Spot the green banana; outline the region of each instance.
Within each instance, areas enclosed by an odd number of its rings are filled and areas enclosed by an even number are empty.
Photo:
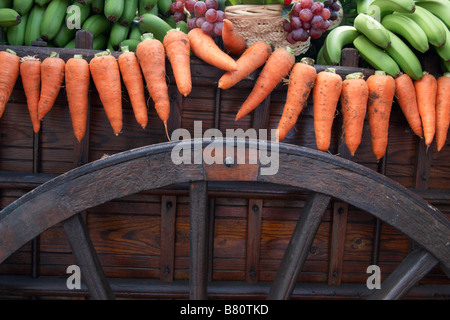
[[[131,26],[125,26],[117,22],[113,24],[113,25],[110,32],[110,36],[109,40],[112,46],[117,48],[121,41],[127,39],[129,33],[130,27]]]
[[[317,54],[317,56],[316,60],[317,64],[322,65],[331,65],[331,63],[326,59],[324,55],[325,45],[322,45],[322,46],[319,50]]]
[[[358,51],[362,58],[374,68],[378,70],[381,70],[392,76],[396,76],[400,73],[400,69],[398,65],[393,58],[392,58],[384,51],[379,47],[374,44],[364,35],[359,35],[361,36],[356,37],[353,43],[354,46]]]
[[[82,26],[83,31],[84,30],[88,30],[92,33],[94,38],[100,35],[100,34],[104,34],[110,31],[111,27],[111,23],[104,15],[100,14],[99,15],[95,15],[91,16],[86,20]]]
[[[375,44],[382,48],[387,48],[390,44],[390,39],[388,31],[380,22],[376,20],[372,17],[366,14],[358,14],[354,21],[354,26],[359,32],[363,34],[371,41]]]
[[[78,2],[76,2],[71,5],[68,6],[67,11],[65,18],[66,23],[74,25],[74,26],[79,22],[80,28],[84,21],[90,16],[91,10],[91,6],[89,5],[84,5]],[[79,7],[79,20],[78,19],[77,12],[75,7]]]
[[[46,7],[36,6],[34,6],[30,12],[28,18],[25,34],[25,45],[27,46],[31,46],[31,43],[41,37],[40,27],[46,10]]]
[[[36,5],[43,7],[47,5],[51,0],[36,0],[34,1]]]
[[[93,39],[93,50],[105,50],[107,45],[107,41],[108,41],[105,35],[102,34]]]
[[[0,8],[12,8],[13,2],[12,0],[0,0]]]
[[[70,41],[75,38],[75,35],[77,30],[75,28],[69,29],[67,25],[63,24],[60,29],[59,31],[53,39],[52,41],[55,46],[58,47],[63,47]]]
[[[136,16],[137,11],[138,7],[138,0],[126,0],[125,3],[123,12],[119,20],[121,24],[126,26],[130,25]]]
[[[176,28],[183,32],[187,34],[189,31],[189,29],[188,29],[186,21],[182,20],[183,21],[178,21],[176,24]]]
[[[444,22],[440,22],[444,25],[446,33],[446,42],[440,47],[435,47],[435,49],[438,54],[441,58],[443,60],[447,62],[450,61],[450,31],[446,26],[445,28]]]
[[[13,9],[9,8],[1,8],[0,11],[0,27],[10,27],[18,25],[21,21],[21,17],[19,13]]]
[[[422,7],[430,12],[439,18],[446,24],[447,28],[450,28],[450,2],[447,0],[416,0],[415,2],[418,6]]]
[[[104,9],[104,5],[105,1],[103,0],[93,0],[91,3],[91,9],[94,14],[99,14],[103,13]]]
[[[75,39],[73,39],[67,43],[64,47],[64,48],[68,48],[72,49],[75,48],[75,43],[76,45]]]
[[[411,78],[415,80],[419,80],[422,76],[423,72],[421,64],[418,58],[405,42],[398,37],[394,33],[390,32],[391,41],[391,45],[386,50],[388,54],[392,57],[404,73],[408,74]]]
[[[406,16],[402,15],[389,14],[384,17],[381,23],[385,28],[394,33],[404,38],[413,48],[422,53],[424,53],[429,50],[428,38],[426,34],[423,30],[415,21],[410,18]]]
[[[130,30],[129,34],[128,39],[133,39],[140,40],[142,35],[142,33],[139,27],[139,24],[134,22],[133,22],[130,28]]]
[[[69,0],[52,0],[46,8],[45,12],[40,29],[41,31],[41,36],[45,41],[49,41],[53,39],[60,30],[65,18],[67,9],[69,5]]]
[[[440,47],[445,43],[446,39],[446,34],[445,30],[442,26],[440,19],[435,16],[427,10],[419,6],[416,6],[416,11],[413,13],[401,13],[395,12],[394,14],[404,15],[411,18],[413,20],[421,27],[426,34],[428,38],[429,43],[436,47]]]
[[[28,19],[28,14],[21,17],[21,22],[17,25],[7,28],[7,35],[8,43],[11,45],[17,46],[21,46],[24,44],[25,38],[25,34],[26,26]]]
[[[368,9],[369,12],[374,12],[380,15],[380,18],[386,14],[391,12],[395,12],[412,13],[415,11],[415,5],[414,0],[374,0],[369,4]]]
[[[158,1],[156,0],[139,0],[139,8],[145,13],[144,11],[149,11],[156,5]]]
[[[164,37],[168,31],[173,29],[169,24],[159,17],[150,13],[145,13],[139,20],[139,22],[145,32],[147,32],[152,33],[154,37],[162,42],[164,38]]]
[[[79,0],[75,1],[83,5],[87,5],[91,4],[92,0]]]
[[[119,20],[123,13],[124,9],[124,0],[105,0],[104,9],[104,13],[105,15],[110,21],[115,22]]]
[[[23,16],[29,13],[34,4],[34,0],[14,0],[12,8],[18,12],[21,16]]]
[[[160,13],[164,16],[169,16],[171,12],[170,11],[170,7],[172,3],[172,1],[170,0],[157,0],[158,5],[158,9]]]
[[[123,46],[128,46],[129,51],[135,52],[136,50],[137,45],[141,42],[140,40],[132,39],[126,39],[120,43],[120,48],[125,47]]]
[[[447,62],[442,60],[441,62],[443,70],[446,72],[450,72],[450,62]]]
[[[341,55],[342,49],[345,45],[352,44],[355,38],[361,34],[355,27],[349,26],[343,25],[345,26],[339,26],[332,30],[330,32],[327,36],[324,43],[323,55],[328,62],[332,65],[339,65],[341,60]]]

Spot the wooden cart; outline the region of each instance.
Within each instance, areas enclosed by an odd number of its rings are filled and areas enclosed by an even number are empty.
[[[305,298],[340,299],[447,299],[450,295],[450,224],[448,217],[450,210],[450,144],[437,154],[434,145],[428,150],[409,128],[398,106],[393,107],[387,156],[377,163],[371,151],[369,130],[366,124],[361,147],[352,159],[342,142],[341,115],[337,114],[330,153],[317,152],[315,145],[311,103],[304,111],[296,127],[279,147],[280,169],[274,177],[260,175],[262,163],[233,165],[206,164],[176,165],[169,158],[176,141],[168,143],[163,128],[149,99],[149,128],[144,131],[136,122],[124,88],[124,130],[118,137],[113,134],[93,84],[90,96],[89,131],[81,144],[74,140],[64,90],[50,113],[45,117],[40,134],[33,134],[20,78],[0,123],[0,208],[4,208],[0,215],[0,296],[9,298],[44,297],[205,299],[210,298],[301,299]],[[282,84],[249,116],[236,124],[233,117],[239,105],[251,90],[259,70],[233,88],[225,91],[217,89],[217,80],[223,72],[192,58],[193,93],[183,98],[176,89],[169,64],[167,68],[172,110],[168,132],[181,128],[194,132],[194,121],[202,120],[203,129],[276,128],[284,104],[286,86]],[[56,50],[64,60],[80,52],[88,61],[97,52],[89,49],[91,41],[88,33],[77,33],[77,50],[40,47],[14,47],[19,55],[36,55],[43,58]],[[359,58],[354,50],[344,50],[342,65],[336,71],[342,76],[358,70],[369,76],[374,70],[358,68]],[[66,285],[67,267],[75,264],[81,267],[84,282],[81,290],[69,290]],[[383,288],[372,290],[367,287],[368,266],[379,266]],[[200,140],[182,142],[193,148],[205,148],[209,142]],[[261,146],[254,141],[245,141],[246,152],[257,152]],[[317,66],[318,72],[326,66]]]

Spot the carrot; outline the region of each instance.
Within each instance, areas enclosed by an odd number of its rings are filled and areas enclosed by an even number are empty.
[[[63,59],[59,58],[59,54],[53,51],[50,56],[44,59],[41,64],[41,91],[38,108],[38,114],[39,120],[42,120],[47,113],[51,110],[57,98],[64,81],[65,74],[65,63]]]
[[[218,86],[219,88],[225,90],[230,88],[242,80],[255,70],[260,67],[265,63],[272,53],[272,49],[269,43],[261,41],[253,43],[239,58],[236,62],[238,66],[238,69],[234,71],[229,71],[222,75],[223,76],[219,79]]]
[[[163,40],[163,43],[166,53],[171,65],[179,92],[184,96],[189,95],[192,89],[191,73],[190,66],[190,42],[187,34],[177,29],[168,31]]]
[[[419,112],[417,104],[416,94],[413,81],[409,75],[405,74],[401,74],[395,78],[395,96],[398,103],[408,123],[415,134],[421,138],[423,138],[423,132],[422,123]]]
[[[220,69],[227,71],[233,71],[238,69],[236,61],[223,51],[218,46],[210,35],[205,34],[200,28],[194,28],[188,32],[188,37],[190,41],[190,45],[191,49],[195,56],[207,63]]]
[[[116,136],[121,132],[123,124],[122,103],[122,98],[120,70],[116,58],[110,54],[109,50],[98,53],[92,58],[89,65],[91,74],[96,88],[113,131]]]
[[[368,86],[361,73],[353,73],[348,75],[347,75],[342,85],[341,102],[341,108],[343,116],[343,125],[345,144],[353,157],[361,142],[365,117],[367,110],[367,106],[369,94]]]
[[[392,76],[388,75],[383,71],[376,70],[374,75],[370,76],[367,80],[367,84],[369,88],[369,97],[367,111],[368,115],[369,127],[371,135],[372,150],[377,159],[380,160],[385,155],[387,147],[388,141],[389,122],[393,101],[395,94],[395,81]]]
[[[246,39],[241,35],[234,30],[233,23],[227,19],[223,19],[222,38],[225,51],[233,55],[240,56],[246,49]]]
[[[20,72],[20,59],[15,52],[9,49],[5,51],[0,52],[0,119],[4,112],[7,102],[8,102]]]
[[[41,61],[37,58],[33,56],[26,56],[21,59],[20,70],[24,92],[27,100],[27,105],[34,132],[37,133],[40,131],[40,121],[38,115],[38,106],[40,97],[41,83]]]
[[[436,78],[432,75],[424,71],[422,78],[419,80],[415,80],[414,83],[417,98],[417,102],[420,116],[422,121],[425,143],[428,148],[431,144],[434,138],[436,127],[436,102],[437,86],[437,82]]]
[[[135,53],[129,50],[129,46],[121,46],[122,54],[118,58],[118,62],[123,81],[130,97],[131,103],[137,123],[140,124],[143,129],[145,129],[148,122],[148,113],[145,92],[144,82],[140,66]]]
[[[314,67],[314,60],[307,58],[303,58],[300,62],[295,64],[292,69],[290,74],[288,88],[283,113],[277,128],[278,132],[279,141],[282,141],[290,130],[295,124],[304,107],[307,105],[308,98],[314,85],[317,74],[316,70]]]
[[[82,55],[76,55],[67,61],[65,67],[65,81],[69,110],[71,115],[73,131],[76,138],[80,143],[86,132],[88,109],[88,100],[90,81],[90,71],[88,62],[84,60]]]
[[[437,86],[436,109],[436,132],[435,136],[437,148],[437,151],[440,151],[444,146],[449,128],[450,122],[450,73],[443,73],[445,74],[437,79]]]
[[[317,149],[323,151],[327,151],[330,145],[331,134],[331,130],[337,107],[341,93],[342,85],[342,77],[335,73],[335,68],[327,68],[326,70],[318,73],[315,81],[315,85],[313,89],[313,100],[314,126]]]
[[[287,47],[285,48],[278,48],[271,54],[261,72],[250,94],[242,105],[236,116],[235,120],[237,121],[255,109],[273,90],[282,80],[283,78],[287,76],[295,63],[295,57],[291,48]]]
[[[141,36],[142,41],[138,45],[136,49],[136,54],[146,82],[148,90],[153,101],[159,118],[163,121],[165,128],[166,134],[169,140],[167,128],[167,123],[170,113],[170,104],[168,92],[168,87],[166,82],[165,63],[165,50],[163,45],[159,40],[155,39],[151,33],[146,33]]]

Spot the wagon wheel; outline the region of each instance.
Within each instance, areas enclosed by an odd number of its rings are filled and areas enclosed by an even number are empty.
[[[5,208],[0,213],[0,263],[28,242],[49,228],[62,222],[92,299],[113,299],[114,295],[104,274],[82,219],[80,212],[111,200],[143,191],[181,183],[190,183],[190,266],[189,283],[191,299],[207,299],[207,227],[208,223],[207,204],[208,182],[235,181],[247,181],[288,186],[311,191],[298,222],[268,295],[268,299],[289,299],[320,222],[331,198],[337,198],[369,213],[400,231],[417,244],[417,249],[411,252],[375,293],[368,298],[375,299],[399,299],[439,262],[448,275],[450,268],[450,222],[435,208],[399,184],[367,168],[350,161],[315,150],[284,144],[260,144],[255,140],[223,140],[234,152],[235,160],[209,164],[206,149],[211,141],[187,140],[182,142],[171,142],[135,149],[95,161],[54,178],[31,191]],[[175,164],[171,155],[175,146],[185,151],[191,150],[193,154],[205,150],[202,163]],[[260,156],[256,162],[250,162],[252,156],[268,149],[279,154],[278,172],[272,175],[263,172],[271,167]],[[242,165],[237,161],[243,150],[246,151],[245,161]]]

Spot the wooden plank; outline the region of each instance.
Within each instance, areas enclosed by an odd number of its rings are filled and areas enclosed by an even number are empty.
[[[260,246],[262,214],[263,208],[263,199],[250,199],[248,205],[248,224],[247,239],[246,272],[246,281],[250,283],[254,283],[258,282],[259,266]]]
[[[160,276],[161,281],[173,281],[174,271],[175,245],[175,223],[177,203],[177,196],[162,196],[161,201],[161,243],[160,266],[161,271]]]
[[[328,283],[330,285],[340,285],[342,281],[343,266],[344,258],[345,238],[347,222],[348,208],[348,204],[343,202],[334,202],[333,207],[333,222],[332,227],[331,244],[329,264]]]
[[[268,296],[270,300],[288,299],[292,292],[304,262],[308,254],[321,220],[321,218],[327,207],[330,200],[329,196],[318,193],[312,193],[308,199],[304,209],[301,214],[296,227],[290,241],[282,260],[274,281]]]
[[[189,231],[190,235],[190,264],[189,269],[190,299],[195,300],[203,300],[207,298],[207,286],[206,288],[208,272],[207,270],[208,264],[208,239],[209,213],[207,209],[208,205],[207,196],[207,182],[203,181],[190,183],[190,227]]]

